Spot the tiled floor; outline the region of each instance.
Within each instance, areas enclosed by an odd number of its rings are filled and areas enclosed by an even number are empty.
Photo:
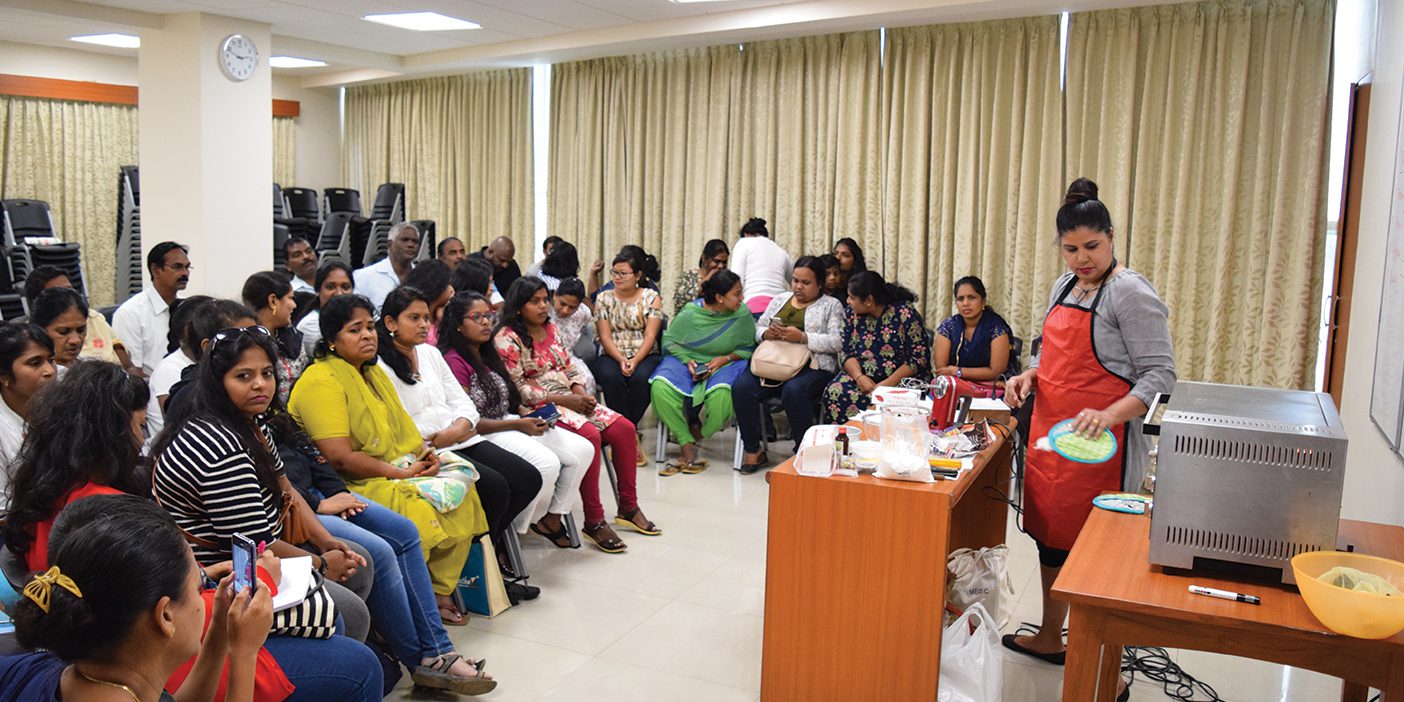
[[[449,631],[464,654],[486,657],[501,686],[483,698],[500,702],[542,700],[569,702],[742,702],[759,698],[766,533],[767,486],[762,475],[742,476],[729,470],[734,434],[729,430],[704,442],[704,454],[713,464],[705,473],[660,478],[652,468],[639,470],[640,500],[648,515],[664,529],[665,535],[653,538],[621,531],[630,551],[623,555],[605,555],[587,544],[579,550],[559,550],[534,534],[520,537],[533,583],[543,589],[540,599],[513,608],[491,620],[475,616],[468,626]],[[1224,701],[1237,702],[1338,700],[1340,682],[1315,673],[1242,659],[1190,651],[1169,652],[1190,673],[1213,686]],[[1062,669],[1004,651],[1004,701],[1059,701]],[[1021,621],[1036,621],[1039,609],[1037,565],[1033,544],[1010,524],[1010,570],[1017,597],[1009,632]],[[1132,700],[1167,699],[1158,685],[1138,680],[1133,688]],[[413,699],[407,681],[391,698]],[[651,450],[652,428],[644,434]],[[772,459],[781,458],[772,444]]]

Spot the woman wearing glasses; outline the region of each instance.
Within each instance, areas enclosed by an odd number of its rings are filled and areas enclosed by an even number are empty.
[[[621,414],[637,427],[650,403],[650,379],[662,358],[656,351],[663,322],[662,301],[659,292],[639,286],[641,272],[635,257],[623,254],[614,259],[609,273],[615,288],[600,293],[595,303],[594,318],[602,353],[596,360],[595,375],[608,406]],[[635,436],[638,441],[637,466],[644,466],[647,460],[640,436]]]
[[[562,520],[570,513],[575,495],[594,456],[594,449],[589,440],[537,418],[522,416],[529,414],[492,341],[496,316],[487,298],[476,292],[458,294],[447,306],[440,324],[438,336],[440,348],[454,377],[465,389],[480,413],[477,431],[489,442],[521,457],[537,467],[546,479],[534,505],[518,518],[518,530],[524,517],[534,520],[544,510],[544,514],[530,528],[561,548],[572,547]]]

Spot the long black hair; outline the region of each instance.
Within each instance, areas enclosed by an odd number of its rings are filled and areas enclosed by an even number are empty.
[[[1059,237],[1068,232],[1078,228],[1085,227],[1098,232],[1111,233],[1113,229],[1111,217],[1107,208],[1098,198],[1099,189],[1095,182],[1085,177],[1079,177],[1068,186],[1064,202],[1058,211],[1056,217],[1056,226]]]
[[[315,358],[322,359],[332,355],[331,346],[343,327],[350,321],[355,310],[363,308],[374,320],[376,312],[371,302],[363,296],[354,294],[334,296],[321,311],[319,318],[319,330],[323,337],[317,342],[314,353]]]
[[[13,365],[28,348],[31,342],[39,345],[52,355],[54,350],[53,342],[43,328],[30,324],[10,322],[0,322],[0,375],[14,380]]]
[[[443,352],[455,351],[479,374],[491,372],[496,373],[506,382],[508,411],[513,413],[521,403],[519,392],[510,377],[491,338],[486,342],[476,346],[463,335],[460,329],[470,310],[479,301],[492,308],[490,301],[479,293],[470,291],[456,294],[446,306],[437,331],[438,347]],[[482,386],[489,402],[496,404],[503,398],[496,397],[496,383],[482,382]]]
[[[199,362],[204,355],[203,342],[215,335],[219,330],[231,327],[240,319],[250,319],[256,322],[258,318],[255,312],[239,302],[225,299],[214,299],[207,302],[196,310],[185,328],[180,348],[193,360]]]
[[[42,648],[69,662],[107,654],[125,641],[135,624],[163,598],[182,603],[188,595],[187,584],[191,565],[189,549],[172,517],[151,501],[130,495],[99,495],[78,500],[57,515],[48,544],[49,559],[82,593],[81,598],[58,586],[50,587],[48,612],[27,597],[21,597],[14,610],[16,639],[27,649]]]
[[[881,275],[875,271],[865,271],[853,275],[850,279],[848,285],[849,292],[859,299],[864,299],[870,297],[878,304],[886,306],[898,303],[914,303],[918,299],[915,293],[899,284],[886,282]]]
[[[191,321],[202,306],[216,298],[206,295],[195,295],[185,298],[176,298],[169,307],[169,323],[167,335],[167,353],[184,348],[184,334]],[[187,352],[188,356],[192,358],[198,357]]]
[[[556,244],[552,249],[551,253],[545,256],[540,269],[543,274],[559,279],[571,278],[578,275],[580,267],[577,249],[572,243],[562,241]]]
[[[394,373],[401,381],[409,385],[413,385],[419,382],[412,370],[410,360],[395,347],[394,340],[386,324],[386,319],[398,317],[415,302],[424,302],[427,308],[431,301],[426,294],[416,288],[405,285],[395,289],[389,293],[382,304],[380,317],[375,324],[378,338],[377,355]]]
[[[243,448],[252,456],[256,475],[262,488],[275,497],[281,494],[278,463],[275,454],[258,434],[258,430],[230,398],[224,382],[225,375],[235,366],[245,351],[257,348],[266,354],[270,364],[276,366],[279,356],[271,334],[260,326],[240,329],[228,329],[222,337],[217,332],[196,368],[194,382],[179,403],[168,404],[164,427],[153,443],[150,454],[157,462],[177,436],[195,421],[206,421],[220,426],[236,434]],[[270,395],[273,399],[271,410],[278,410],[279,380],[275,371]]]
[[[43,328],[47,328],[52,322],[64,313],[71,309],[75,309],[86,319],[89,312],[87,301],[80,293],[70,288],[50,288],[42,291],[35,299],[30,307],[29,321]]]
[[[471,291],[486,295],[490,292],[493,279],[493,270],[490,264],[480,258],[467,258],[460,263],[453,272],[451,279],[452,284],[457,292]]]
[[[408,273],[403,282],[403,286],[414,288],[423,294],[427,303],[431,305],[450,287],[452,272],[448,265],[437,259],[428,259],[419,263]]]
[[[539,291],[546,289],[545,282],[538,278],[522,276],[512,283],[507,292],[493,335],[504,328],[510,328],[519,336],[529,352],[534,353],[534,342],[525,322],[521,316],[521,308]]]
[[[866,260],[862,249],[853,237],[844,237],[835,242],[834,248],[841,246],[848,248],[854,259],[854,263],[850,273],[854,274],[867,270]]]
[[[131,430],[132,414],[146,407],[151,395],[145,381],[127,374],[120,366],[102,361],[80,360],[61,378],[40,389],[29,402],[27,432],[10,474],[11,501],[5,533],[5,545],[17,554],[25,554],[34,540],[34,525],[49,518],[66,495],[87,482],[96,482],[131,494],[148,495],[150,491],[144,474],[138,467],[142,442]]]

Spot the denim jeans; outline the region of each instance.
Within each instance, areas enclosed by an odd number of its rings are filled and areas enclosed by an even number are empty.
[[[454,647],[438,615],[438,608],[421,547],[418,529],[410,520],[378,504],[367,501],[367,509],[349,520],[333,515],[319,515],[319,519],[334,537],[359,543],[370,553],[375,566],[375,580],[367,601],[373,623],[384,638],[390,651],[412,670],[422,659],[453,651]]]
[[[759,378],[749,372],[741,375],[732,387],[732,393],[737,425],[745,451],[751,453],[759,450],[762,430],[762,416],[761,403],[766,399],[779,395],[788,419],[792,440],[797,448],[806,431],[815,423],[815,410],[821,394],[834,375],[830,372],[812,368],[806,368],[794,377],[777,387],[766,388],[761,385]]]
[[[321,702],[329,699],[338,702],[377,702],[383,698],[383,672],[375,654],[363,644],[339,634],[325,640],[283,636],[269,636],[264,646],[272,655],[296,690],[287,698],[288,702]]]

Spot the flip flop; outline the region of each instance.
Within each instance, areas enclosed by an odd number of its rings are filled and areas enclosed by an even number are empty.
[[[454,607],[440,604],[438,608],[442,623],[446,626],[466,626],[468,623],[468,618],[464,613],[460,612]],[[453,619],[448,615],[456,616],[457,620]]]
[[[1012,634],[1002,636],[1001,642],[1003,646],[1013,651],[1042,660],[1045,662],[1056,665],[1065,665],[1066,655],[1066,651],[1055,653],[1043,653],[1031,650],[1017,643],[1016,635]]]
[[[659,476],[667,477],[675,475],[683,471],[683,469],[686,464],[674,461],[669,461],[663,468],[658,471]]]
[[[681,468],[681,471],[686,474],[697,474],[707,470],[707,462],[704,460],[693,461],[693,462],[684,464]]]

